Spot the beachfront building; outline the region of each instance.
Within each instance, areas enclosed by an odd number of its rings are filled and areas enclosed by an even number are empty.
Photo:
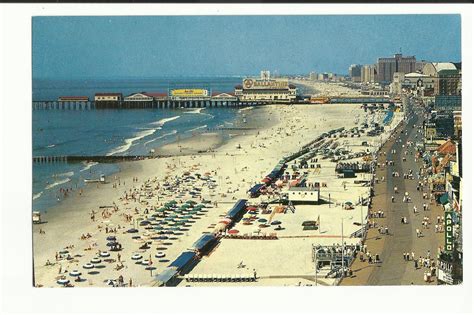
[[[446,62],[441,63],[427,63],[423,68],[423,73],[431,78],[434,82],[433,95],[459,95],[461,92],[460,88],[461,82],[461,76],[459,70],[454,63]]]
[[[148,102],[153,101],[153,97],[149,95],[148,95],[144,92],[140,92],[142,93],[134,93],[124,98],[124,101],[137,102]]]
[[[245,101],[247,102],[252,101],[279,102],[290,103],[296,101],[297,92],[296,86],[290,84],[288,79],[283,78],[273,79],[264,77],[266,78],[245,78],[242,85],[237,85],[235,88],[235,94],[239,99],[241,101]]]
[[[95,105],[96,109],[105,108],[117,108],[121,103],[123,98],[121,93],[96,93],[94,98],[95,102]]]
[[[320,190],[319,186],[315,185],[314,186],[296,187],[298,186],[288,188],[288,200],[292,202],[293,203],[317,203],[319,202]]]
[[[384,58],[378,58],[377,67],[377,82],[387,84],[392,81],[395,72],[410,73],[415,71],[416,61],[415,56],[404,56],[401,54],[395,54],[394,57]]]
[[[120,93],[96,93],[95,96],[94,100],[97,102],[117,102],[122,100],[122,94]]]

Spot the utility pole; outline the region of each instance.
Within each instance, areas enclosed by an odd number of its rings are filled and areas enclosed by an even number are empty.
[[[341,269],[341,280],[344,276],[344,237],[343,222],[343,218],[341,218],[341,234],[342,246],[341,263],[342,268]]]
[[[317,249],[317,245],[312,244],[313,260],[315,263],[315,286],[317,286],[318,270],[318,266]]]

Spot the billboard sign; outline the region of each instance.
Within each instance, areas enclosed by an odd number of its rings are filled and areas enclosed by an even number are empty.
[[[174,97],[182,97],[186,98],[201,97],[207,97],[209,94],[208,90],[204,89],[174,89],[170,91],[170,95]]]
[[[287,89],[288,87],[288,81],[286,80],[259,80],[247,78],[243,80],[243,87],[246,89]]]
[[[451,211],[446,211],[445,214],[445,251],[448,252],[452,252],[454,244],[453,243],[453,212]]]

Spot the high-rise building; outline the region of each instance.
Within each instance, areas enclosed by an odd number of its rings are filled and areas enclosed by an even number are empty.
[[[361,82],[364,83],[371,83],[375,82],[376,74],[376,66],[374,65],[365,65],[362,67],[361,74]]]
[[[352,81],[355,82],[361,82],[361,72],[362,66],[359,64],[352,64],[349,68],[349,76],[350,76]]]
[[[271,72],[268,70],[262,70],[260,73],[260,79],[265,80],[269,80],[271,76]]]
[[[318,77],[317,78],[317,73],[313,71],[311,73],[310,71],[309,80],[314,81],[316,81]]]
[[[402,54],[395,54],[394,57],[384,58],[379,58],[377,64],[377,82],[388,83],[392,81],[395,72],[408,73],[415,72],[416,60],[415,56],[409,56],[403,57]]]
[[[454,63],[448,63],[426,63],[423,69],[423,73],[431,78],[434,84],[434,95],[461,95],[461,88],[460,84],[461,78],[460,72]]]

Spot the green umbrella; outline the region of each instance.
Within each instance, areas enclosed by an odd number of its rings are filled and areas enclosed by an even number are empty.
[[[160,231],[163,230],[163,227],[159,225],[158,225],[154,227],[154,230]]]

